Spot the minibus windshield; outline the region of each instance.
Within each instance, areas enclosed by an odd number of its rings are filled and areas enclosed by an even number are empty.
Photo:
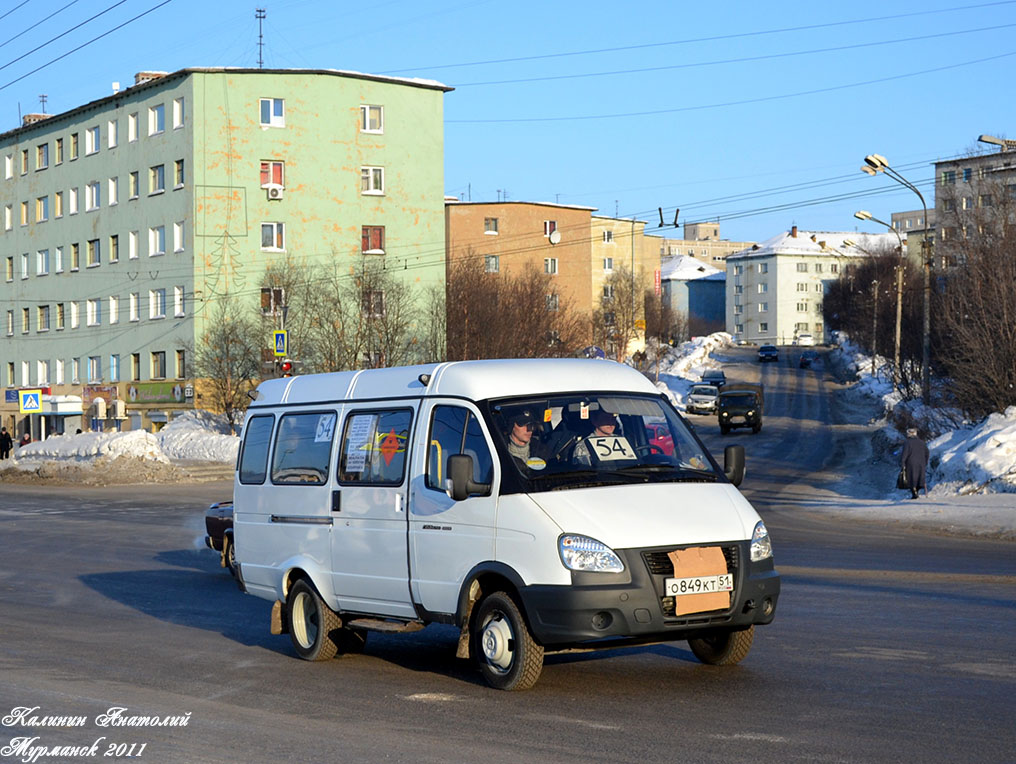
[[[670,405],[656,397],[611,393],[600,394],[572,393],[491,401],[489,411],[504,471],[519,479],[513,481],[527,491],[559,490],[565,488],[649,482],[715,482],[722,473],[705,449]]]

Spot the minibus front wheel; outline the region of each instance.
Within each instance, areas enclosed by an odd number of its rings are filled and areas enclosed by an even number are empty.
[[[480,603],[474,620],[472,653],[486,682],[494,688],[511,691],[529,689],[536,683],[542,670],[544,650],[542,646],[535,642],[518,607],[510,595],[502,591],[496,591],[485,597]]]
[[[343,627],[340,617],[327,606],[314,589],[305,579],[300,579],[292,587],[287,600],[287,611],[289,623],[289,632],[294,649],[301,659],[312,661],[329,660],[337,654],[338,647],[331,635]]]

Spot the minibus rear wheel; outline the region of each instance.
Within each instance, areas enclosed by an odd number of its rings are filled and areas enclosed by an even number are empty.
[[[537,681],[542,670],[544,651],[542,646],[535,642],[519,609],[510,595],[502,591],[496,591],[484,598],[478,608],[473,626],[473,637],[472,653],[485,680],[494,688],[511,691],[530,689]]]
[[[331,659],[336,655],[338,648],[332,637],[342,626],[339,616],[326,605],[311,585],[305,579],[300,579],[293,586],[287,600],[287,611],[289,622],[289,633],[296,653],[304,660],[315,661]]]
[[[705,637],[688,639],[688,643],[692,651],[701,662],[711,665],[733,665],[738,663],[746,657],[753,643],[754,625],[746,629],[735,631],[718,631]]]

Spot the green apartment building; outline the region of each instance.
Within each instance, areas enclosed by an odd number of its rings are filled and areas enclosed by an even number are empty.
[[[4,318],[0,373],[6,394],[0,416],[15,438],[30,427],[32,438],[88,426],[156,429],[179,411],[202,406],[185,350],[201,338],[216,301],[228,296],[259,310],[265,267],[284,258],[298,265],[337,261],[353,269],[367,256],[421,289],[444,280],[443,94],[450,89],[436,82],[328,70],[190,69],[169,73],[138,73],[134,86],[58,115],[26,115],[23,126],[0,135],[0,199],[4,217],[0,245],[6,278],[0,283]],[[41,408],[34,414],[20,413],[18,390],[41,389]]]

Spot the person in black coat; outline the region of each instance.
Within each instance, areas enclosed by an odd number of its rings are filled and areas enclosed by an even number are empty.
[[[0,459],[8,459],[13,446],[13,441],[11,436],[5,426],[0,429]]]
[[[926,475],[926,470],[930,455],[928,447],[918,435],[916,428],[909,428],[906,432],[907,437],[902,451],[901,462],[901,469],[905,472],[912,499],[917,499],[919,489],[923,488],[927,496]]]

